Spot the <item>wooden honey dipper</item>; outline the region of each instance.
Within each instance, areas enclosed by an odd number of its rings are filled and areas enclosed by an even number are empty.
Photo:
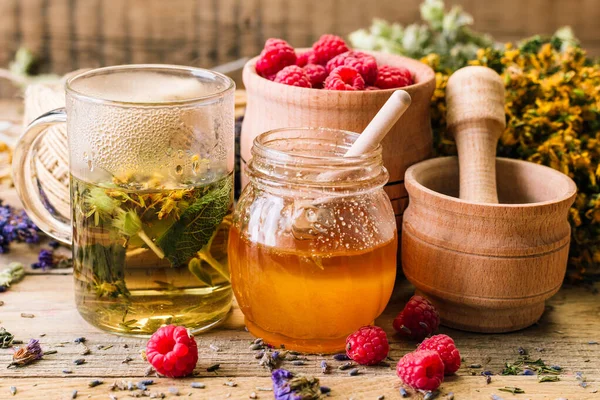
[[[497,142],[505,127],[505,116],[504,105],[505,97],[503,79],[494,71],[486,67],[476,66],[468,66],[457,71],[449,78],[446,90],[447,114],[447,126],[455,139],[458,152],[459,165],[460,187],[459,197],[464,200],[479,203],[498,203],[496,180],[496,150]]]

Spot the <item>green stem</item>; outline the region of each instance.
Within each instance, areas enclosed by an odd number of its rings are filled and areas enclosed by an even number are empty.
[[[203,249],[197,253],[198,257],[203,261],[207,263],[229,282],[230,282],[230,278],[228,274],[222,264],[215,259],[209,252]]]
[[[157,246],[145,232],[142,228],[137,234],[146,244],[157,256],[160,259],[164,259],[165,255],[163,251]]]
[[[207,263],[229,282],[230,282],[230,277],[228,272],[224,266],[218,261],[213,257],[210,251],[213,241],[219,231],[218,227],[213,233],[207,244],[197,253],[198,257],[203,261]]]

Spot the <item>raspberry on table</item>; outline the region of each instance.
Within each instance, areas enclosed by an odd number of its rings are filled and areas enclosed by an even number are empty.
[[[435,332],[439,326],[440,320],[438,312],[428,300],[415,294],[408,302],[404,308],[393,321],[393,327],[398,333],[406,337],[416,340],[421,340]]]
[[[167,325],[160,328],[154,333],[148,341],[146,348],[146,355],[147,359],[157,372],[162,375],[169,377],[183,377],[192,373],[198,360],[198,349],[195,339],[184,326]]]
[[[439,354],[434,351],[426,350],[409,353],[400,359],[396,368],[398,377],[407,385],[415,389],[432,391],[437,389],[444,380],[444,364]]]
[[[291,65],[284,68],[276,74],[274,81],[280,83],[288,85],[309,88],[311,88],[311,82],[309,77],[303,68],[299,67],[295,65]]]
[[[329,34],[325,34],[320,37],[318,41],[313,44],[313,54],[314,58],[313,63],[324,65],[330,60],[337,55],[348,51],[349,49],[344,40],[338,36]]]
[[[372,326],[365,326],[348,336],[346,340],[346,353],[352,360],[362,365],[376,365],[385,359],[389,352],[389,345],[386,334],[380,327]]]
[[[328,73],[325,67],[321,65],[315,64],[307,64],[303,68],[309,79],[313,88],[321,88],[324,82],[328,75]]]
[[[308,50],[301,53],[297,54],[296,66],[303,67],[314,62],[314,54],[312,50]]]
[[[378,72],[377,60],[372,56],[366,53],[358,51],[348,51],[338,55],[326,63],[327,71],[329,72],[338,67],[344,65],[355,68],[361,75],[367,85],[373,85],[377,78]]]
[[[357,70],[354,68],[346,66],[341,66],[334,69],[325,80],[324,87],[325,89],[334,90],[344,90],[348,91],[359,90],[363,90],[365,86],[364,80]]]
[[[278,72],[287,66],[296,64],[297,58],[294,50],[285,40],[270,38],[266,42],[264,47],[256,63],[256,72],[261,76],[267,78],[274,76]]]
[[[440,356],[444,364],[444,371],[445,375],[452,375],[460,368],[461,362],[461,357],[459,352],[455,345],[453,339],[446,335],[440,334],[441,335],[436,335],[424,340],[418,347],[416,351],[429,350],[437,352]]]
[[[386,89],[399,88],[414,84],[413,79],[411,73],[408,69],[401,67],[396,67],[387,65],[379,66],[377,78],[374,85],[382,89]]]

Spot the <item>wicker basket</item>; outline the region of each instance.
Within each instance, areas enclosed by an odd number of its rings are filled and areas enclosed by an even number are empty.
[[[66,125],[56,125],[48,130],[38,147],[38,156],[35,162],[35,171],[38,177],[38,181],[49,205],[59,214],[66,219],[70,218],[69,170],[68,165],[69,161]],[[29,85],[25,92],[24,122],[25,126],[41,115],[51,110],[65,106],[65,97],[64,84],[69,77],[83,71],[79,70],[65,75],[61,80],[54,83],[38,83]]]

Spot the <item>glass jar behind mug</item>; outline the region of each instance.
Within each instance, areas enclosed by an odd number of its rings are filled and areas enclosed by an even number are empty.
[[[38,118],[29,126],[17,145],[13,163],[16,188],[28,214],[43,231],[73,248],[75,295],[78,310],[87,321],[100,328],[122,334],[149,335],[165,322],[183,325],[195,332],[210,328],[224,319],[231,305],[232,296],[227,262],[227,241],[233,206],[234,127],[234,82],[226,76],[206,70],[185,67],[153,65],[128,65],[92,70],[73,77],[66,83],[66,109],[55,110]],[[36,150],[48,127],[60,122],[67,123],[70,163],[71,221],[60,220],[45,203],[44,194],[40,193],[35,166]]]
[[[262,134],[255,139],[248,171],[250,180],[238,202],[229,241],[230,266],[234,291],[250,332],[275,346],[284,344],[287,349],[317,353],[344,350],[346,337],[361,326],[371,324],[383,311],[392,293],[396,274],[397,233],[394,214],[390,201],[383,188],[388,179],[388,174],[382,163],[381,147],[358,157],[342,157],[359,135],[351,132],[319,128],[278,129]]]

